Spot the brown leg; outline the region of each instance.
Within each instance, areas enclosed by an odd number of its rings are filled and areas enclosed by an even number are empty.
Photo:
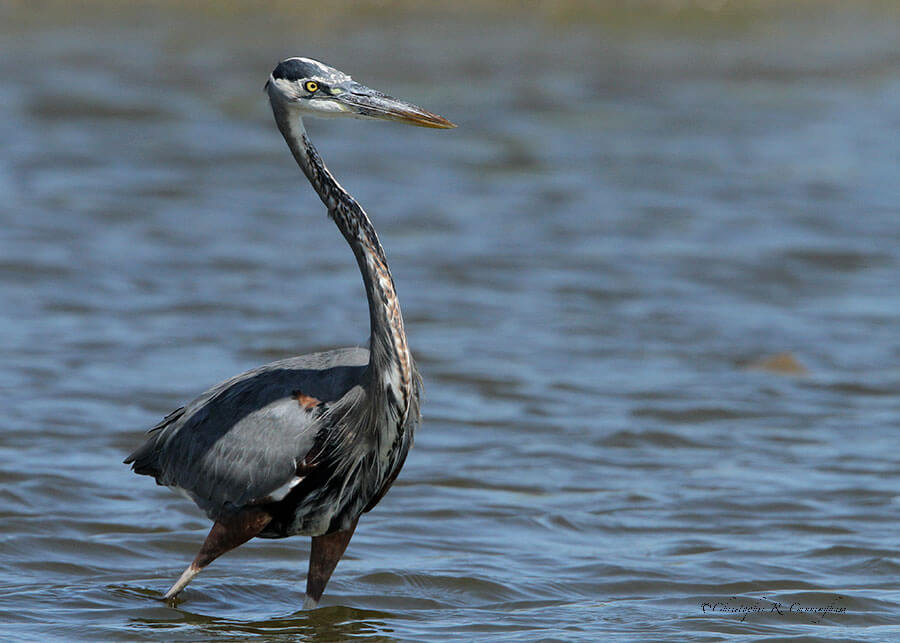
[[[264,510],[257,508],[248,508],[240,511],[231,517],[215,522],[195,559],[165,595],[164,599],[168,600],[174,598],[202,569],[219,556],[235,548],[260,533],[265,526],[271,521],[272,516]]]
[[[354,532],[357,522],[355,520],[348,529],[312,538],[304,608],[308,609],[316,607],[324,591],[325,587],[337,564],[344,552]]]

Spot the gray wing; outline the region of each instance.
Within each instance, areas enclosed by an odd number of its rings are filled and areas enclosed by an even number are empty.
[[[150,438],[125,460],[137,473],[153,475],[159,483],[184,491],[213,519],[246,505],[280,500],[299,481],[298,466],[314,444],[316,435],[323,426],[323,411],[360,385],[368,359],[367,349],[343,349],[277,361],[241,374],[210,389],[185,407],[171,414],[151,430]]]

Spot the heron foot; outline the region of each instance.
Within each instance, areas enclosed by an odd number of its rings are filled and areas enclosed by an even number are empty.
[[[176,595],[181,592],[184,588],[202,569],[193,561],[185,570],[178,579],[163,597],[164,601],[173,602]]]

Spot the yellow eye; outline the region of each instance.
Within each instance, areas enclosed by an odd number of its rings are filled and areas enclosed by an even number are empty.
[[[319,89],[318,83],[314,81],[307,81],[304,85],[307,92],[314,93]]]

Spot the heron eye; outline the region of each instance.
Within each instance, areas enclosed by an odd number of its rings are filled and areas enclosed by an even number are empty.
[[[315,93],[319,88],[319,84],[314,81],[307,81],[304,85],[305,89],[310,93]]]

